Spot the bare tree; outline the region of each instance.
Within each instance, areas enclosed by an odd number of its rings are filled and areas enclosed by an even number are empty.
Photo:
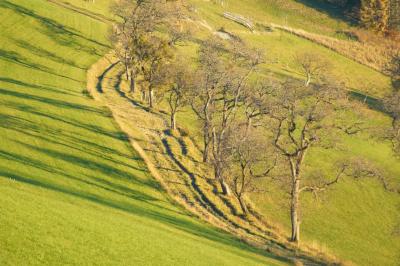
[[[131,36],[132,32],[131,31],[129,20],[130,15],[128,10],[134,10],[135,6],[133,1],[123,0],[118,1],[120,2],[115,2],[111,7],[111,12],[119,18],[121,22],[115,24],[109,36],[110,40],[113,45],[114,49],[116,55],[124,65],[125,69],[126,80],[130,80],[129,72],[132,67],[133,61],[133,57],[132,59],[133,51],[130,49],[134,47],[133,46]],[[133,89],[131,83],[131,90]]]
[[[360,120],[352,121],[346,120],[348,113],[356,106],[347,99],[347,95],[344,91],[340,84],[336,84],[331,81],[327,80],[324,84],[310,86],[294,81],[288,81],[282,87],[278,87],[273,94],[274,97],[268,102],[269,106],[269,110],[266,115],[267,118],[265,122],[266,127],[273,135],[273,144],[283,158],[286,162],[289,179],[287,181],[290,192],[290,213],[292,229],[291,236],[291,241],[298,242],[300,238],[300,194],[304,191],[321,191],[338,182],[340,178],[344,175],[350,166],[347,165],[339,170],[337,175],[331,179],[327,178],[317,186],[303,186],[305,177],[304,170],[306,157],[311,148],[319,146],[325,147],[331,145],[330,147],[334,147],[333,143],[329,143],[332,136],[337,136],[347,133],[343,128],[344,124],[354,123],[358,124]],[[363,129],[357,126],[346,126],[345,129],[352,128],[351,134],[354,134]]]
[[[176,46],[180,43],[183,43],[191,39],[193,35],[193,28],[189,27],[183,27],[179,26],[177,27],[171,28],[169,32],[170,39],[169,40],[169,45],[172,46]]]
[[[188,103],[190,90],[193,85],[193,73],[189,67],[188,69],[188,62],[182,59],[178,59],[170,67],[170,75],[172,79],[172,83],[169,87],[167,94],[167,99],[170,110],[170,126],[171,130],[176,130],[176,114]]]
[[[144,44],[141,40],[144,36],[149,35],[156,31],[159,24],[161,24],[165,16],[165,13],[162,7],[162,1],[153,0],[151,1],[136,0],[138,1],[123,0],[119,0],[111,7],[111,11],[118,17],[121,22],[115,24],[110,38],[115,49],[116,54],[123,63],[125,67],[125,72],[127,80],[130,80],[130,89],[132,93],[135,88],[135,79],[141,67],[141,63],[143,54],[140,45]]]
[[[330,66],[329,62],[318,54],[310,52],[304,52],[296,55],[294,60],[297,65],[300,66],[301,70],[305,76],[305,86],[309,86],[311,83],[313,79],[317,79],[328,70]]]
[[[169,37],[169,44],[172,46],[176,46],[189,40],[190,40],[194,32],[194,30],[191,24],[193,14],[189,11],[190,9],[186,2],[182,1],[175,1],[170,4],[168,12],[170,17],[173,17],[173,19],[168,20],[166,29],[168,33]]]
[[[384,101],[384,105],[387,112],[391,117],[392,120],[391,127],[386,133],[388,138],[392,143],[392,146],[395,153],[400,155],[400,90],[394,90],[392,93],[385,97]]]
[[[142,72],[143,66],[148,58],[146,40],[156,37],[157,33],[166,29],[167,32],[178,31],[173,27],[179,27],[178,19],[181,19],[184,13],[182,7],[182,1],[148,0],[150,1],[140,0],[133,1],[129,0],[119,0],[111,7],[112,13],[119,18],[110,35],[110,39],[114,46],[116,55],[124,65],[126,77],[130,82],[130,89],[133,93],[135,89],[135,79]]]
[[[393,86],[395,90],[400,90],[400,52],[392,57],[392,59],[387,69],[391,77]]]
[[[231,191],[225,180],[224,167],[225,157],[223,143],[224,143],[226,131],[235,120],[238,109],[242,102],[246,85],[249,78],[256,68],[262,61],[262,53],[236,42],[227,44],[218,39],[213,39],[204,42],[200,49],[198,78],[196,87],[193,92],[191,105],[198,118],[203,122],[203,138],[204,142],[203,159],[204,162],[209,161],[209,152],[211,156],[210,162],[213,164],[215,178],[220,184],[223,194],[230,195]]]
[[[142,85],[143,83],[143,91],[147,93],[148,104],[150,108],[153,108],[155,103],[154,99],[155,95],[154,91],[158,89],[160,93],[164,87],[168,84],[170,78],[168,75],[168,66],[173,58],[173,54],[167,40],[163,39],[159,37],[152,36],[151,38],[147,38],[143,40],[146,44],[142,46],[142,50],[145,55],[143,58],[143,63],[141,69],[143,76]]]
[[[386,112],[390,115],[392,120],[391,127],[386,133],[392,144],[393,150],[396,155],[400,157],[400,53],[393,57],[391,64],[388,69],[391,76],[393,87],[392,93],[386,96],[383,101]],[[393,234],[398,237],[400,236],[400,222],[394,227]],[[393,190],[400,194],[400,188],[396,189],[398,190]],[[399,260],[400,263],[400,257]]]
[[[391,127],[390,129],[385,131],[385,138],[389,139],[392,143],[392,146],[395,153],[400,155],[400,53],[392,58],[391,64],[388,67],[388,71],[391,76],[393,88],[392,92],[385,96],[383,100],[383,103],[385,110],[392,120]]]
[[[253,128],[249,129],[246,124],[242,124],[229,129],[225,145],[228,171],[227,172],[227,181],[232,190],[232,193],[238,201],[244,215],[248,215],[248,209],[245,200],[246,195],[252,192],[261,191],[256,182],[261,178],[267,177],[277,164],[278,157],[272,155],[275,153],[271,144],[266,142],[263,136]]]
[[[269,102],[273,97],[274,92],[280,85],[279,83],[270,78],[264,78],[258,77],[255,83],[250,84],[247,90],[245,90],[243,99],[244,105],[244,109],[246,120],[246,127],[248,132],[252,127],[261,125],[261,121],[264,115],[269,114],[271,105]]]
[[[218,89],[224,81],[227,73],[225,64],[222,58],[225,51],[225,45],[218,39],[212,38],[209,40],[204,42],[201,46],[199,52],[199,68],[196,74],[197,79],[196,80],[191,93],[191,106],[198,119],[202,122],[203,147],[203,162],[208,162],[209,158],[209,148],[211,140],[211,131],[212,119],[215,109],[215,104],[217,97],[217,91]]]
[[[238,43],[234,43],[232,51],[228,54],[230,57],[230,63],[226,62],[226,69],[225,78],[220,87],[217,87],[217,97],[214,103],[214,117],[212,117],[212,121],[211,138],[212,142],[211,151],[211,160],[214,170],[215,179],[219,181],[222,191],[224,195],[230,195],[231,192],[227,183],[224,164],[225,157],[224,150],[224,145],[226,137],[226,132],[231,125],[234,124],[237,119],[237,114],[240,106],[243,105],[244,92],[246,89],[247,81],[256,68],[262,61],[262,54],[245,46],[242,46]]]

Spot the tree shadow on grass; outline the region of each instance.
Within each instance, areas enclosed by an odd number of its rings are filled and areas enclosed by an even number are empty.
[[[189,177],[191,181],[191,187],[195,190],[196,196],[198,203],[202,205],[205,208],[210,207],[212,210],[214,212],[219,216],[224,218],[228,220],[225,214],[207,197],[197,183],[197,180],[195,174],[190,171],[177,159],[170,146],[167,140],[166,138],[162,139],[162,143],[166,152],[167,153],[165,155],[169,156],[179,169]]]
[[[72,5],[66,2],[62,2],[58,0],[48,0],[48,1],[60,6],[64,8],[66,8],[74,12],[76,12],[96,20],[100,21],[104,23],[112,24],[115,23],[115,20],[109,18],[103,15],[98,13],[92,12],[89,10]]]
[[[144,163],[137,157],[135,157],[133,153],[127,154],[123,154],[120,152],[94,143],[80,138],[74,137],[74,132],[63,130],[56,130],[38,125],[29,120],[19,118],[7,115],[0,115],[0,119],[2,122],[0,125],[3,129],[13,130],[41,141],[65,147],[75,151],[81,152],[88,155],[94,156],[106,162],[109,162],[116,165],[120,165],[125,167],[139,171],[145,171]],[[121,157],[142,163],[142,168],[132,166],[124,161],[114,158],[117,157]],[[155,184],[153,184],[154,188]]]
[[[294,0],[297,2],[314,9],[321,13],[327,14],[330,17],[336,20],[342,21],[346,23],[351,26],[355,26],[357,25],[357,21],[353,18],[349,16],[348,17],[345,13],[348,8],[349,7],[340,7],[333,4],[326,2],[328,1],[314,0]],[[353,1],[348,1],[351,2],[355,2]]]
[[[351,98],[352,98],[360,102],[362,102],[368,106],[371,109],[379,112],[386,113],[382,100],[379,99],[371,96],[369,96],[360,92],[355,91],[351,91],[350,94]]]
[[[14,42],[20,47],[29,51],[29,52],[34,54],[40,57],[43,57],[51,60],[57,63],[70,65],[71,66],[82,70],[86,70],[86,68],[80,66],[72,60],[65,58],[47,50],[31,44],[25,41],[21,40],[15,40],[14,38]]]
[[[28,166],[34,168],[44,171],[52,175],[54,179],[55,175],[69,179],[83,184],[110,192],[133,199],[137,200],[144,201],[149,204],[157,206],[153,202],[159,201],[159,199],[134,189],[124,186],[119,185],[113,182],[108,181],[99,177],[86,176],[88,180],[77,177],[69,174],[62,170],[58,169],[53,166],[46,164],[39,160],[34,159],[30,157],[6,151],[0,150],[0,158],[5,159],[15,164],[16,163],[20,164],[26,167]],[[140,186],[145,186],[138,179],[138,182],[132,182]]]
[[[103,91],[102,84],[104,79],[109,72],[110,71],[118,64],[119,64],[119,60],[118,62],[116,62],[112,64],[98,77],[98,81],[96,87],[96,88],[99,93],[103,93]]]
[[[20,92],[3,88],[0,87],[0,95],[4,95],[11,96],[19,98],[23,100],[28,100],[35,101],[40,103],[44,103],[52,105],[58,108],[73,109],[82,110],[95,113],[102,114],[104,115],[105,113],[104,109],[100,108],[96,108],[89,106],[61,100],[58,99],[48,98],[36,95],[25,93],[27,92]]]
[[[55,93],[69,95],[75,95],[66,91],[64,91],[53,87],[35,84],[28,83],[23,81],[5,77],[0,77],[0,82],[2,82],[10,84],[15,85],[26,88],[31,88],[40,90],[44,90]]]
[[[31,106],[16,103],[12,102],[4,102],[3,105],[13,109],[28,113],[30,115],[35,115],[45,119],[49,119],[54,121],[59,122],[81,129],[97,134],[100,134],[117,140],[121,140],[126,141],[130,138],[123,132],[119,130],[112,130],[101,127],[95,124],[96,120],[93,120],[93,123],[87,123],[67,118],[68,117],[55,115],[49,112],[42,112],[35,108]],[[25,120],[19,122],[29,123],[32,127],[36,128],[36,131],[39,132],[39,127],[32,122]],[[8,116],[10,120],[11,119],[17,120],[20,118],[16,117]],[[74,139],[78,141],[82,139],[75,137]],[[118,153],[117,151],[111,149],[110,151]],[[50,133],[52,132],[45,131],[41,133]],[[107,147],[100,145],[103,148],[107,150]],[[107,112],[108,117],[108,108],[103,111]],[[3,119],[7,119],[6,115]],[[0,90],[0,96],[1,94],[1,88]],[[128,144],[127,147],[131,147]],[[92,121],[91,119],[87,121]]]
[[[66,156],[58,150],[66,150],[63,148],[54,150],[57,155],[52,157],[57,159],[74,165],[78,164],[81,168],[91,170],[90,172],[100,173],[98,177],[85,175],[95,182],[89,182],[70,175],[52,166],[45,164],[38,160],[20,155],[4,152],[0,153],[0,157],[6,158],[14,163],[19,163],[25,166],[29,165],[36,168],[71,179],[82,182],[88,185],[92,185],[105,190],[114,192],[123,195],[119,191],[126,193],[130,193],[131,198],[137,199],[137,193],[130,192],[129,189],[124,189],[124,186],[118,185],[113,182],[104,179],[105,176],[114,180],[125,180],[139,186],[145,186],[156,190],[160,189],[159,183],[152,179],[141,178],[135,178],[130,171],[126,171],[115,168],[114,166],[123,166],[136,171],[147,172],[143,161],[130,152],[122,153],[113,149],[85,140],[85,136],[76,135],[76,131],[70,131],[63,128],[62,130],[54,127],[49,127],[44,124],[35,122],[21,117],[10,115],[0,115],[0,128],[14,131],[41,141],[46,146],[49,144],[61,145],[70,149],[72,156]],[[16,110],[25,111],[29,114],[37,114],[41,115],[35,108],[18,104]],[[20,140],[9,139],[29,149],[34,150],[35,146],[30,145],[30,138],[25,142],[20,141],[21,139],[25,140],[25,138],[19,138]],[[97,157],[96,162],[90,163],[92,161],[91,157],[83,155],[84,158],[73,151],[79,151],[85,154]],[[117,158],[123,157],[136,162],[130,164]],[[8,106],[6,102],[7,107],[15,108],[15,105]],[[75,125],[79,127],[78,121]],[[92,129],[88,128],[89,132]]]
[[[81,83],[84,81],[79,80],[60,74],[56,73],[49,68],[40,64],[32,62],[27,58],[14,51],[12,51],[0,49],[0,59],[9,63],[15,64],[28,68],[46,73],[77,82]]]
[[[381,99],[368,95],[359,91],[358,92],[356,88],[347,88],[348,90],[348,95],[349,95],[351,99],[361,102],[371,109],[379,112],[386,113]],[[295,78],[287,74],[283,74],[275,71],[270,70],[271,73],[274,73],[274,75],[278,75],[281,79],[289,79],[298,81],[302,81],[301,80],[300,78]]]
[[[42,120],[48,118],[52,119],[45,124],[34,122],[35,121],[8,114],[0,115],[0,127],[18,132],[36,139],[40,139],[46,143],[50,143],[63,146],[70,149],[91,155],[110,163],[127,167],[132,169],[132,165],[121,159],[126,159],[138,161],[142,161],[139,157],[132,152],[131,147],[127,144],[127,150],[123,152],[110,147],[93,142],[87,135],[77,135],[76,131],[66,129],[65,127],[49,127],[45,125],[53,123],[53,115],[44,114],[29,106],[6,102],[2,105],[11,108],[24,112],[30,115],[38,115]],[[91,133],[100,134],[120,140],[126,140],[126,137],[121,138],[120,136],[121,132],[115,132],[103,129],[99,130],[97,126],[95,131],[91,126],[84,123],[74,122],[63,119],[54,121],[66,123],[74,126],[80,129],[85,129]],[[134,170],[143,171],[143,169],[137,169]]]
[[[92,159],[82,157],[74,154],[69,156],[62,152],[57,152],[55,158],[54,155],[48,155],[57,160],[66,162],[72,165],[78,165],[83,169],[87,169],[91,172],[100,174],[97,177],[84,174],[87,178],[92,180],[93,182],[88,181],[69,174],[53,165],[44,163],[40,160],[20,154],[0,150],[0,158],[6,159],[14,164],[18,163],[24,166],[32,167],[47,172],[52,175],[56,175],[89,185],[135,199],[146,197],[139,194],[142,193],[125,186],[106,180],[107,179],[126,182],[127,181],[139,187],[146,187],[157,190],[160,189],[159,183],[152,179],[138,178],[129,171],[123,170],[113,167],[117,165],[122,165],[121,161],[109,157],[107,158],[101,157],[96,154],[88,153],[98,158],[94,163]],[[51,138],[63,140],[66,136],[63,131],[53,129],[49,129],[45,132],[41,131],[41,126],[34,123],[28,120],[16,117],[4,115],[0,115],[1,127],[21,132],[36,139],[40,139],[50,143],[62,145],[64,144],[57,141],[49,141]],[[133,158],[133,164],[122,163],[124,166],[136,171],[147,173],[144,163],[138,158]],[[34,146],[18,140],[9,140],[31,150],[36,150]],[[79,151],[86,152],[83,148]],[[48,138],[40,135],[45,135],[49,136]],[[72,143],[70,149],[74,148]],[[37,132],[33,135],[31,132]],[[150,200],[156,200],[155,198]],[[28,143],[31,141],[27,140]],[[43,153],[41,150],[38,151]]]
[[[96,48],[83,45],[76,40],[79,39],[86,41],[100,47],[104,49],[110,49],[110,47],[100,42],[86,37],[79,33],[75,30],[62,24],[61,24],[54,20],[40,15],[31,10],[11,2],[4,0],[0,3],[0,8],[9,9],[23,16],[27,16],[32,18],[36,20],[42,26],[39,30],[44,34],[52,39],[61,45],[75,48],[76,50],[83,51],[90,54],[94,54],[100,56],[103,54],[99,53]]]
[[[26,67],[45,72],[47,72],[51,70],[45,66],[30,61],[25,57],[22,56],[18,53],[17,52],[0,49],[0,58],[3,60],[8,62],[13,63]]]
[[[150,187],[154,189],[160,189],[159,183],[154,182],[148,182],[141,179],[135,178],[132,173],[113,166],[107,163],[103,163],[87,158],[64,152],[58,150],[35,146],[21,141],[15,140],[14,142],[19,144],[24,147],[50,157],[56,160],[62,161],[68,163],[72,165],[79,166],[80,168],[90,170],[90,171],[99,173],[110,178],[119,179],[123,179],[132,182],[136,183],[138,185],[146,186]],[[135,169],[139,171],[143,171],[143,169]]]
[[[261,250],[252,247],[230,236],[223,232],[201,224],[192,222],[188,217],[184,217],[179,215],[175,215],[164,209],[161,206],[153,208],[149,208],[138,204],[133,204],[111,200],[100,196],[59,186],[41,181],[34,178],[4,169],[0,169],[0,178],[10,179],[18,182],[27,184],[60,193],[79,198],[79,199],[121,211],[137,216],[147,218],[149,219],[201,238],[230,247],[237,248],[237,249],[261,255],[267,258],[271,258],[277,260],[288,263],[290,262],[287,258],[279,257]],[[241,253],[240,255],[257,263],[265,263],[265,261],[260,258]],[[160,226],[160,230],[164,230],[166,229]],[[152,226],[156,226],[154,223]]]

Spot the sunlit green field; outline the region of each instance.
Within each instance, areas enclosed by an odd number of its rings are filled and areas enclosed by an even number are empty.
[[[150,175],[142,161],[129,145],[124,134],[119,130],[108,111],[83,93],[86,86],[86,70],[110,49],[106,37],[112,17],[108,9],[109,0],[84,1],[71,0],[53,3],[42,0],[0,0],[0,244],[0,265],[64,264],[85,265],[91,264],[154,265],[241,265],[265,264],[270,265],[285,263],[259,252],[200,222],[171,202]],[[379,98],[389,90],[389,79],[382,74],[313,43],[278,30],[271,33],[252,34],[242,27],[225,19],[221,15],[224,10],[236,12],[265,23],[273,22],[331,36],[349,26],[324,6],[304,6],[314,1],[258,0],[226,0],[224,7],[201,0],[191,0],[200,16],[215,30],[221,27],[238,35],[250,45],[265,49],[267,62],[262,69],[264,74],[271,73],[282,78],[289,77],[302,78],[293,61],[295,54],[302,51],[315,51],[327,58],[333,65],[335,75],[353,90]],[[372,179],[356,180],[347,179],[316,200],[309,194],[303,200],[302,239],[359,265],[398,265],[400,241],[392,232],[399,219],[400,196],[386,192],[378,182]],[[333,173],[333,159],[362,155],[370,159],[383,169],[392,182],[400,182],[400,161],[393,157],[389,145],[366,135],[344,139],[343,151],[313,150],[307,162],[328,176]],[[289,230],[289,222],[286,195],[272,183],[265,182],[266,193],[252,195],[252,200],[268,219]],[[192,112],[179,113],[179,122],[193,134],[197,133]],[[369,117],[371,126],[386,126],[390,121],[382,114],[371,110]],[[181,49],[192,58],[196,49],[190,45]],[[204,36],[208,32],[202,28],[197,34]]]
[[[400,220],[399,210],[400,198],[398,194],[387,192],[377,180],[371,179],[354,180],[348,178],[316,199],[311,195],[304,194],[303,205],[302,237],[304,241],[323,250],[328,250],[345,260],[351,261],[359,265],[399,265],[400,239],[392,232]],[[312,32],[334,36],[335,31],[349,27],[344,21],[317,11],[311,7],[306,7],[296,1],[265,0],[224,1],[224,6],[203,1],[192,0],[198,12],[214,30],[224,29],[240,37],[251,46],[265,49],[267,63],[262,67],[261,73],[282,78],[290,77],[303,78],[293,61],[295,54],[304,51],[314,52],[327,59],[333,65],[332,73],[352,90],[374,97],[381,97],[391,90],[389,78],[370,68],[357,63],[334,52],[309,41],[278,30],[268,33],[252,33],[243,27],[222,17],[221,14],[225,11],[235,12],[253,20],[267,23],[271,22],[285,24],[297,28],[302,28]],[[309,154],[307,174],[311,168],[317,170],[329,178],[335,175],[334,160],[361,156],[370,160],[380,168],[393,185],[400,183],[400,160],[394,156],[388,143],[372,138],[370,134],[366,133],[359,136],[345,138],[338,151],[315,149]],[[266,181],[259,184],[268,192],[253,194],[251,198],[259,210],[270,220],[280,225],[289,233],[290,226],[288,200],[287,194],[272,182]],[[389,126],[390,121],[385,115],[377,111],[369,110],[367,114],[368,125],[370,129]],[[182,126],[194,134],[199,134],[199,128],[195,126],[195,118],[189,109],[178,116]],[[194,48],[182,47],[182,53],[193,56]],[[207,31],[204,27],[200,27],[199,32]]]
[[[42,0],[1,0],[0,5],[0,212],[0,265],[255,265],[260,264],[279,265],[284,263],[250,247],[192,217],[181,208],[172,203],[149,174],[142,160],[138,157],[112,119],[109,111],[84,94],[87,68],[110,49],[105,36],[110,25],[89,12],[108,16],[107,1],[96,0],[94,4],[81,1],[69,1],[85,11],[81,12]]]

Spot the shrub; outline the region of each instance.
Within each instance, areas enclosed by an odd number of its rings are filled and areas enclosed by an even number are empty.
[[[179,126],[178,130],[180,134],[182,137],[186,137],[190,135],[189,131],[187,129],[180,127]]]

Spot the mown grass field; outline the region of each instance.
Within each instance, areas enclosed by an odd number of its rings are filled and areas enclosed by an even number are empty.
[[[222,17],[224,11],[235,12],[259,22],[267,23],[271,22],[285,24],[295,28],[302,28],[312,32],[333,36],[337,30],[346,29],[351,27],[333,14],[322,13],[312,7],[303,5],[296,1],[260,1],[254,0],[238,1],[224,1],[224,6],[204,1],[193,0],[197,12],[215,31],[222,28],[240,37],[248,44],[265,50],[267,61],[261,72],[284,78],[289,77],[302,78],[292,59],[301,51],[312,51],[327,59],[333,66],[333,74],[351,89],[360,93],[379,98],[386,94],[390,89],[389,78],[376,71],[312,42],[278,30],[268,33],[252,33],[243,27]],[[400,200],[398,195],[387,192],[377,180],[370,179],[356,180],[346,179],[328,192],[321,195],[317,200],[311,195],[305,195],[303,202],[302,239],[324,250],[329,250],[340,257],[360,265],[397,265],[399,262],[400,240],[392,233],[399,220],[399,212]],[[307,162],[309,169],[317,169],[328,177],[334,176],[334,160],[362,156],[370,160],[384,171],[388,179],[395,185],[400,181],[400,162],[393,154],[388,143],[372,138],[368,132],[357,136],[344,138],[340,151],[313,149]],[[284,192],[270,181],[261,184],[268,192],[251,195],[252,200],[268,219],[282,225],[284,230],[289,231],[290,227],[288,200]],[[390,120],[383,114],[373,110],[366,110],[369,128],[389,126]],[[194,116],[189,109],[178,115],[182,126],[194,134],[198,134]],[[193,57],[194,48],[183,47],[182,52]],[[205,35],[206,27],[200,27],[200,32]]]
[[[131,148],[125,136],[117,127],[108,110],[82,93],[86,86],[86,69],[110,49],[105,38],[109,25],[103,21],[44,0],[5,0],[0,2],[0,226],[0,265],[235,265],[279,265],[285,263],[249,247],[230,236],[202,223],[171,202],[148,172],[143,162]],[[80,1],[69,1],[86,11],[106,15],[108,1],[97,0],[95,5]]]

